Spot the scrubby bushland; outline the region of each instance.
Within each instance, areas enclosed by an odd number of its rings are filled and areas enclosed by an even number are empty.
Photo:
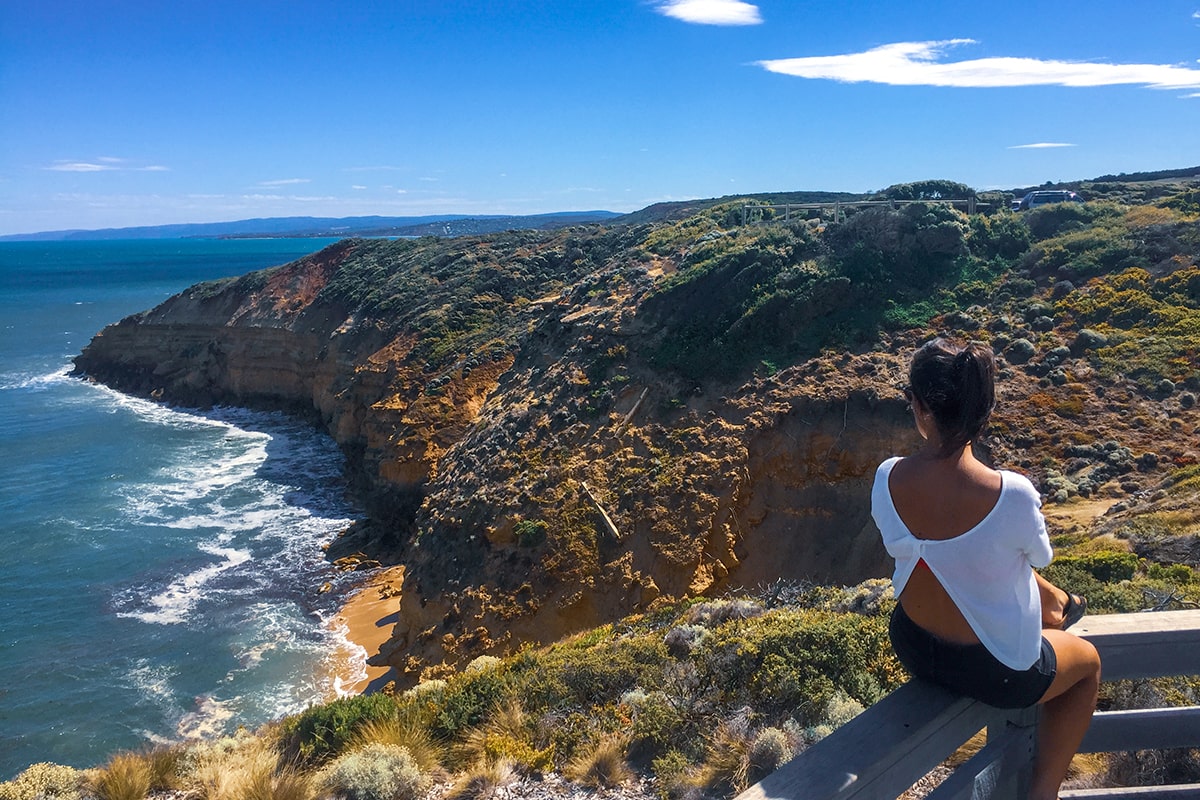
[[[367,446],[394,475],[427,458],[410,482],[409,504],[373,519],[390,537],[380,556],[405,559],[406,629],[386,656],[419,686],[408,692],[340,700],[286,720],[268,735],[272,754],[312,772],[371,742],[405,748],[422,774],[452,769],[464,797],[531,771],[565,767],[595,783],[620,779],[620,762],[656,773],[667,794],[729,793],[843,723],[904,678],[886,643],[887,581],[868,581],[850,590],[797,581],[809,564],[773,562],[757,570],[791,569],[788,582],[721,600],[696,598],[738,586],[740,568],[776,543],[756,534],[795,492],[814,491],[823,535],[849,517],[823,489],[863,479],[862,451],[897,447],[904,403],[894,385],[912,348],[939,332],[987,342],[999,357],[999,408],[980,446],[997,464],[1025,471],[1041,487],[1049,509],[1068,513],[1079,498],[1110,512],[1094,523],[1056,523],[1053,580],[1087,596],[1092,613],[1182,607],[1200,602],[1197,428],[1200,243],[1193,188],[1115,180],[1079,188],[1090,200],[1014,214],[998,201],[974,216],[926,201],[795,220],[741,225],[741,200],[661,208],[630,226],[402,242],[348,241],[303,263],[195,289],[196,313],[223,304],[318,336],[350,369],[334,373],[327,400],[350,434],[342,441],[352,458]],[[252,763],[235,741],[181,759],[180,774],[218,793],[224,757]],[[587,630],[541,648],[502,636],[521,627],[528,638],[540,630]],[[893,189],[898,199],[960,189],[932,182]],[[358,390],[358,407],[338,406],[335,392]]]
[[[849,214],[843,222],[817,227],[805,222],[721,231],[719,206],[707,220],[709,234],[679,242],[680,229],[652,232],[645,248],[658,255],[674,255],[680,262],[676,273],[664,281],[643,301],[642,311],[662,333],[651,340],[650,361],[695,381],[730,380],[758,364],[784,366],[828,347],[861,345],[882,330],[922,325],[933,316],[985,297],[989,283],[1023,250],[1028,234],[1005,218],[973,225],[966,215],[945,205],[914,203],[893,208],[875,207]],[[697,216],[690,223],[703,228],[705,219]]]
[[[84,776],[81,771],[71,767],[47,762],[41,762],[30,766],[10,781],[0,783],[0,800],[42,800],[42,798],[54,798],[58,800],[81,800],[84,789]]]

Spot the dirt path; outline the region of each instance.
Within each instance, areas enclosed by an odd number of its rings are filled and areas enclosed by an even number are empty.
[[[1087,530],[1094,522],[1105,514],[1118,500],[1113,498],[1100,498],[1088,500],[1082,500],[1060,505],[1055,505],[1043,510],[1044,515],[1049,522],[1067,532],[1073,532]]]

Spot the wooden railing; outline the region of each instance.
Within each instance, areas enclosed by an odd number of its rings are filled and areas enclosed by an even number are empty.
[[[1037,719],[1037,708],[1008,712],[965,698],[920,681],[910,681],[740,795],[737,800],[890,800],[902,794],[982,729],[987,729],[987,744],[927,795],[930,800],[1016,800],[1025,798],[1032,765]],[[1087,616],[1071,630],[1092,642],[1101,655],[1103,680],[1200,674],[1200,610]],[[1080,752],[1095,752],[1200,747],[1200,706],[1096,713]],[[1093,800],[1130,797],[1142,800],[1200,798],[1200,783],[1182,786],[1063,791],[1062,800]]]
[[[978,209],[991,208],[991,203],[978,202],[975,196],[962,199],[950,199],[892,200],[838,201],[807,203],[784,203],[780,204],[748,203],[743,205],[741,219],[742,226],[766,221],[777,222],[789,222],[793,212],[805,212],[799,219],[806,217],[808,211],[832,211],[834,223],[844,220],[845,209],[856,209],[880,206],[892,208],[913,203],[948,205],[961,208],[969,214],[975,214]],[[773,215],[769,220],[764,219],[764,212],[769,212]]]

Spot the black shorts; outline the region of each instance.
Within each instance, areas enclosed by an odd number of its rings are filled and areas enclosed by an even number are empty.
[[[1055,651],[1045,637],[1041,637],[1041,653],[1034,665],[1027,670],[1015,670],[1001,663],[981,644],[958,644],[941,640],[913,622],[898,602],[891,618],[889,630],[892,645],[901,663],[915,676],[940,685],[958,694],[968,696],[998,708],[1022,708],[1036,704],[1054,680],[1057,665]]]

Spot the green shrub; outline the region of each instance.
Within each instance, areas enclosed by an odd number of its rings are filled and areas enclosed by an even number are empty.
[[[337,699],[324,705],[313,707],[284,721],[281,732],[285,756],[305,764],[317,764],[341,752],[363,724],[370,721],[382,721],[394,716],[397,710],[395,699],[383,694],[369,694]]]
[[[521,687],[521,695],[531,708],[587,707],[613,701],[627,691],[639,686],[651,685],[661,672],[661,664],[667,660],[666,646],[660,634],[631,636],[616,640],[589,641],[585,639],[551,646],[539,652],[526,652],[511,664],[513,678]]]
[[[1080,229],[1102,217],[1117,217],[1121,212],[1120,208],[1112,204],[1104,203],[1058,203],[1029,210],[1021,215],[1034,241],[1041,241],[1066,232]]]
[[[32,764],[10,781],[0,783],[0,800],[79,800],[82,795],[82,773],[77,769],[67,766],[46,762]]]
[[[642,759],[650,758],[673,749],[686,749],[696,737],[699,719],[689,714],[683,704],[675,702],[663,691],[653,691],[648,693],[640,692],[627,693],[623,701],[632,716],[630,749],[632,754]]]
[[[1119,583],[1108,583],[1098,580],[1093,574],[1076,563],[1072,563],[1060,557],[1040,572],[1046,579],[1065,590],[1082,595],[1088,600],[1088,613],[1128,613],[1143,610],[1145,603],[1145,599],[1140,588],[1135,581],[1123,581]]]
[[[1140,558],[1135,553],[1115,551],[1102,551],[1080,555],[1059,555],[1054,562],[1065,567],[1069,566],[1085,571],[1101,582],[1110,583],[1132,579],[1140,564]]]
[[[1172,564],[1166,565],[1154,563],[1148,566],[1147,573],[1149,578],[1175,584],[1187,585],[1195,581],[1195,569],[1185,564]]]
[[[514,525],[514,534],[519,546],[526,548],[536,547],[545,542],[547,535],[547,523],[540,520],[522,520]]]
[[[767,714],[796,714],[816,724],[837,689],[867,706],[904,681],[905,675],[893,653],[887,633],[887,617],[807,610],[796,611],[777,609],[748,624],[730,623],[716,630],[697,653],[702,672],[719,690],[725,703],[749,704]]]
[[[416,800],[430,785],[429,777],[421,773],[407,750],[400,746],[376,743],[372,743],[339,756],[329,767],[325,774],[325,782],[330,789],[346,800]]]
[[[479,725],[511,695],[511,685],[506,670],[486,669],[456,675],[449,680],[443,692],[432,726],[434,736],[443,739],[454,739],[467,729]]]
[[[686,790],[686,778],[694,766],[690,759],[678,750],[670,750],[652,761],[651,767],[656,779],[657,793],[660,800],[672,800],[681,796]]]

